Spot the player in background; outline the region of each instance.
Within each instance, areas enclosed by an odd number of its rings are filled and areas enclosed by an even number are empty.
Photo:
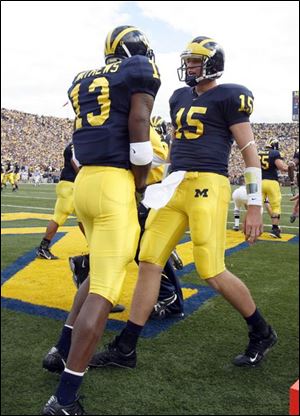
[[[259,151],[258,154],[260,159],[262,171],[262,190],[263,200],[268,199],[271,209],[272,230],[269,234],[275,238],[281,238],[281,231],[279,227],[279,224],[281,212],[281,199],[282,199],[278,175],[278,170],[282,172],[288,172],[288,166],[283,162],[283,158],[279,151],[279,141],[275,138],[271,138],[267,143],[264,150]]]
[[[65,148],[63,153],[64,161],[64,166],[61,172],[59,181],[56,186],[56,195],[57,197],[54,212],[53,219],[49,221],[45,234],[36,252],[38,258],[49,260],[55,260],[59,258],[50,251],[50,244],[58,229],[61,226],[65,223],[69,215],[74,214],[74,200],[73,196],[74,190],[74,182],[79,169],[79,165],[74,155],[73,144],[71,141]]]
[[[291,191],[294,198],[291,199],[291,201],[295,201],[292,213],[290,217],[290,223],[294,223],[297,217],[298,219],[299,215],[299,147],[295,152],[293,158],[293,160],[289,162],[288,170],[289,180],[290,178]],[[296,184],[295,181],[295,172],[296,174]]]

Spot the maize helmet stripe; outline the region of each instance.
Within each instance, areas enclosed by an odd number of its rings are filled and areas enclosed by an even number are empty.
[[[111,31],[110,31],[107,36],[106,38],[105,53],[106,54],[110,53],[110,49],[111,37],[112,34],[115,29]]]
[[[209,49],[205,47],[206,44],[212,42],[216,42],[212,39],[205,39],[200,42],[201,43],[193,42],[192,42],[187,45],[187,49],[183,52],[181,56],[184,57],[190,55],[203,55],[209,57],[211,56],[215,53]]]

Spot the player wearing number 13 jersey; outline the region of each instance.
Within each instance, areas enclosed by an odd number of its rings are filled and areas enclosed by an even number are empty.
[[[155,97],[160,85],[160,76],[154,61],[154,55],[144,34],[134,26],[120,26],[111,31],[107,36],[105,43],[105,66],[99,69],[81,72],[75,78],[68,92],[76,115],[73,138],[75,156],[82,167],[76,178],[74,190],[74,202],[76,213],[83,224],[90,252],[90,280],[86,280],[79,288],[71,311],[68,317],[56,350],[51,355],[60,354],[62,363],[66,362],[57,391],[50,399],[43,409],[43,414],[85,414],[78,400],[77,392],[96,345],[103,333],[107,319],[113,305],[117,303],[126,273],[126,266],[134,259],[140,230],[138,224],[135,191],[145,187],[153,156],[153,150],[149,139],[150,117]]]

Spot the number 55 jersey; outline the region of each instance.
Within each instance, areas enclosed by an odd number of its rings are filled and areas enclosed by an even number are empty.
[[[92,70],[79,73],[75,78],[68,92],[69,98],[73,106],[76,115],[74,127],[73,140],[75,151],[75,156],[81,165],[109,166],[130,169],[129,154],[129,142],[128,119],[130,110],[131,96],[136,93],[145,93],[155,97],[160,86],[160,77],[157,67],[153,61],[144,56],[136,55],[122,61],[109,64],[97,70]]]

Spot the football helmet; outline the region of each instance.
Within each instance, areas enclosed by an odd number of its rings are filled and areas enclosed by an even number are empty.
[[[105,45],[104,56],[105,54],[105,63],[107,64],[122,60],[130,57],[136,55],[141,55],[146,56],[151,59],[154,59],[154,55],[153,51],[150,47],[149,43],[146,37],[140,30],[133,26],[119,26],[109,32],[106,38]]]
[[[162,135],[166,135],[167,131],[167,125],[166,123],[161,116],[152,116],[150,120],[150,123],[152,127],[156,130],[158,134]]]
[[[181,54],[181,67],[177,69],[178,76],[180,81],[184,81],[188,85],[192,87],[195,86],[205,80],[213,80],[219,78],[223,74],[224,68],[225,55],[223,49],[217,42],[210,38],[204,36],[200,36],[195,38],[188,44],[186,48]],[[201,71],[199,75],[189,75],[187,69],[187,59],[201,59],[201,64],[199,64]]]
[[[275,138],[271,138],[273,139],[269,139],[266,145],[266,148],[270,148],[275,150],[279,150],[279,140]]]

